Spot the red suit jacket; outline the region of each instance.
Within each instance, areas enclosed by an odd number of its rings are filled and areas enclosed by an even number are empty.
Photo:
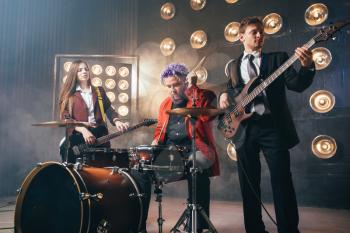
[[[211,168],[211,176],[215,176],[220,175],[219,162],[218,155],[216,151],[215,142],[212,130],[212,118],[206,117],[200,117],[196,123],[196,137],[195,141],[197,150],[200,150],[206,157],[214,162]],[[157,127],[156,127],[154,135],[154,139],[158,140],[159,144],[164,143],[167,126],[169,119],[169,114],[166,113],[166,110],[171,110],[172,106],[172,100],[169,96],[161,103],[159,111]],[[196,99],[196,107],[214,107],[210,105],[216,97],[212,91],[201,89],[196,86],[192,86],[184,92],[189,100],[186,106],[188,108],[192,107],[192,103],[191,99],[194,91]],[[192,125],[191,125],[188,117],[185,117],[185,122],[187,131],[188,139],[191,140],[192,134]]]

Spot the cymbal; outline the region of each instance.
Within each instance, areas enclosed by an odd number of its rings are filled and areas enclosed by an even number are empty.
[[[189,116],[193,117],[204,116],[215,116],[224,113],[224,110],[212,108],[198,108],[194,107],[196,108],[176,108],[171,110],[167,110],[166,113],[176,115]]]
[[[52,127],[71,127],[80,126],[84,126],[86,122],[83,122],[71,120],[65,120],[63,121],[53,121],[43,122],[35,124],[32,124],[32,126]]]

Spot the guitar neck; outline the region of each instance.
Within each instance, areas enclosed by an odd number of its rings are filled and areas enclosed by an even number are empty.
[[[97,139],[95,144],[93,144],[97,146],[103,144],[111,140],[112,139],[122,135],[126,133],[134,130],[138,128],[143,126],[144,124],[144,122],[143,122],[136,125],[130,127],[126,130],[122,132],[117,132],[104,136],[101,137]]]
[[[292,56],[285,62],[280,67],[257,86],[243,99],[242,104],[243,107],[247,106],[250,103],[254,100],[254,98],[264,91],[267,87],[285,71],[299,58],[295,55],[295,54]],[[315,44],[315,40],[312,38],[311,40],[307,42],[304,46],[308,49]]]

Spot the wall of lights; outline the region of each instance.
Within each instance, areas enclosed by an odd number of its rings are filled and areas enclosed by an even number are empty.
[[[126,121],[131,121],[132,115],[136,114],[136,103],[137,81],[136,71],[137,67],[137,58],[135,57],[112,56],[96,55],[57,55],[55,59],[55,74],[54,79],[55,83],[53,97],[53,113],[54,119],[57,119],[57,108],[60,89],[65,81],[72,61],[79,59],[87,62],[90,68],[91,80],[92,86],[96,87],[100,86],[103,87],[111,103],[112,108],[118,113],[121,120]]]

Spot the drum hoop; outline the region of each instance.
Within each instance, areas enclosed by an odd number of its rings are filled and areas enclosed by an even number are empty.
[[[136,190],[138,199],[140,206],[140,216],[138,228],[137,230],[140,231],[143,217],[143,206],[140,194],[141,194],[141,193],[137,184],[133,177],[128,173],[126,172],[122,169],[118,171],[120,172],[118,173],[121,173],[127,177],[129,178],[129,179],[132,183]]]
[[[68,165],[64,164],[58,162],[52,161],[42,163],[38,163],[36,167],[32,169],[29,173],[25,178],[21,185],[16,199],[14,223],[15,227],[15,232],[21,233],[23,232],[21,228],[21,216],[22,212],[20,208],[18,207],[22,207],[24,198],[27,191],[31,182],[36,175],[43,169],[52,165],[58,165],[64,168],[70,175],[74,182],[78,192],[81,193],[80,187],[79,184],[73,174],[67,166]],[[80,210],[81,214],[80,225],[80,231],[78,232],[82,233],[83,221],[84,218],[83,205],[82,201],[80,201]],[[88,201],[89,215],[88,217],[89,221],[88,227],[89,229],[90,222],[90,218],[91,204],[89,199]]]
[[[89,198],[87,199],[88,203],[88,218],[87,231],[85,232],[89,232],[90,231],[91,217],[91,202]],[[87,188],[86,184],[84,180],[78,171],[74,168],[73,169],[72,169],[77,176],[78,176],[83,185],[86,192],[89,193],[88,189]],[[81,193],[80,190],[79,184],[75,178],[75,176],[71,173],[74,178],[75,183],[76,181],[76,186],[78,187],[79,193]],[[82,202],[85,200],[81,200],[81,209],[82,215],[83,215],[84,215],[83,210]],[[81,221],[81,227],[82,229],[83,224],[83,219],[84,216],[82,216]],[[80,231],[82,233],[82,230],[81,228]],[[69,172],[72,172],[69,170],[68,168]]]

